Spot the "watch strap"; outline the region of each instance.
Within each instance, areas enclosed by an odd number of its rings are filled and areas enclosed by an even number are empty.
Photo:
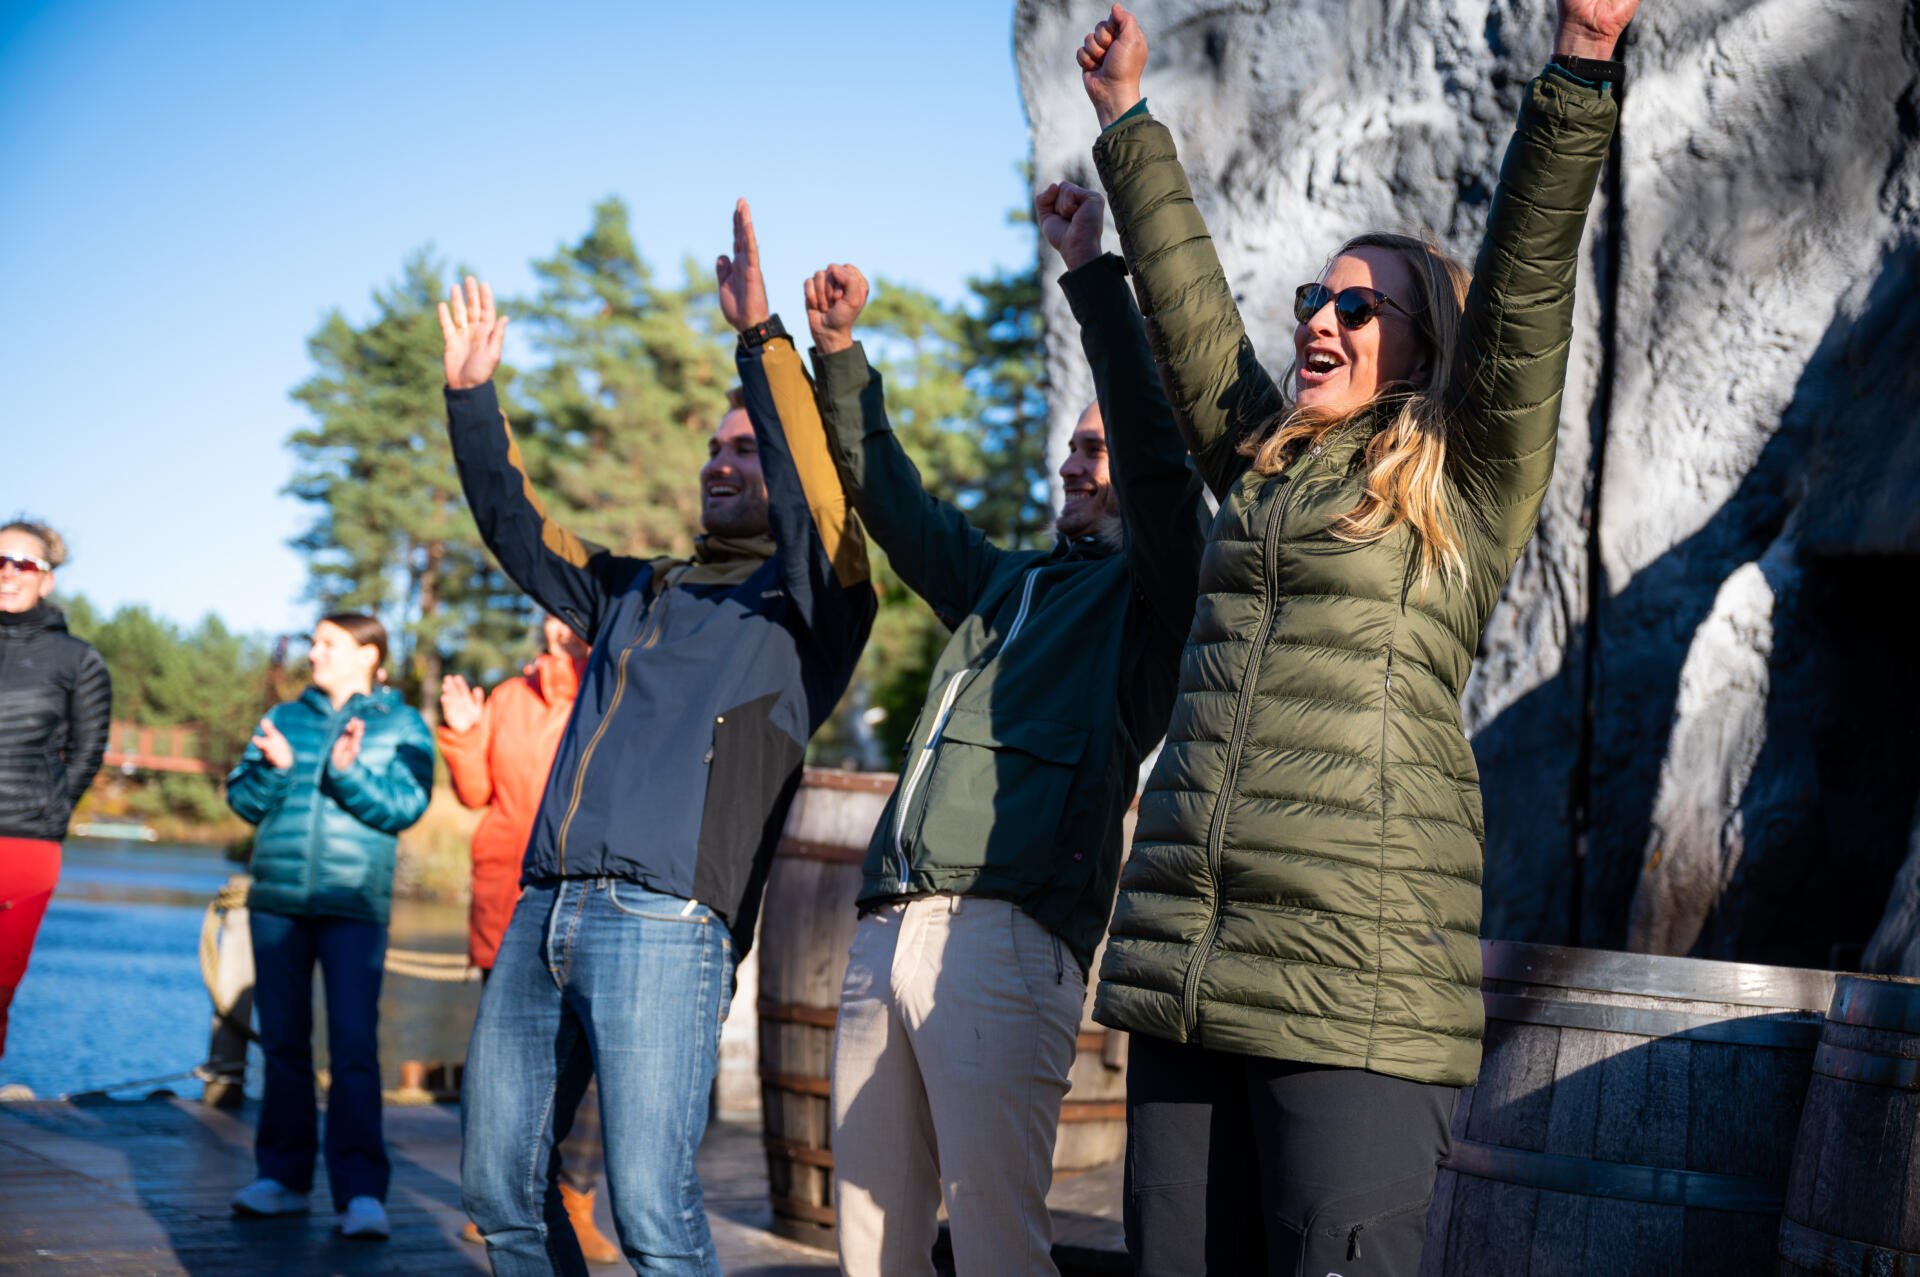
[[[1577,79],[1594,84],[1609,84],[1617,86],[1623,84],[1625,76],[1625,64],[1618,60],[1592,59],[1563,54],[1554,54],[1550,60],[1550,64],[1561,68]]]
[[[739,339],[742,347],[748,350],[758,349],[770,340],[789,336],[778,315],[772,315],[767,319],[742,330]]]

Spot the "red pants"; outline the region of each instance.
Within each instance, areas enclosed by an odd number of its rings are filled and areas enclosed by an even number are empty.
[[[59,842],[0,837],[0,1055],[4,1055],[8,1012],[15,991],[25,972],[34,941],[59,877],[61,846]]]

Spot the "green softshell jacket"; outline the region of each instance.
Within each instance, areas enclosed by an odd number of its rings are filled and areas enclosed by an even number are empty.
[[[1430,1083],[1469,1085],[1477,1075],[1483,1019],[1479,988],[1483,829],[1477,772],[1458,708],[1480,633],[1535,522],[1553,466],[1582,228],[1617,115],[1612,96],[1549,72],[1528,87],[1479,253],[1452,372],[1452,504],[1464,541],[1468,580],[1421,579],[1414,539],[1405,526],[1368,545],[1334,539],[1330,524],[1356,504],[1369,421],[1353,422],[1274,477],[1252,471],[1240,445],[1284,408],[1279,387],[1257,361],[1166,128],[1144,112],[1107,130],[1094,148],[1168,395],[1201,474],[1219,498],[1166,746],[1147,784],[1101,972],[1095,1017],[1105,1024],[1223,1051],[1369,1070]]]
[[[1125,529],[1117,548],[1090,537],[1029,553],[995,547],[955,506],[930,496],[888,423],[881,379],[859,345],[815,360],[822,414],[848,497],[897,572],[951,631],[908,744],[899,783],[869,846],[859,900],[862,905],[938,892],[1007,899],[1030,914],[1089,969],[1111,908],[1122,846],[1122,819],[1133,796],[1141,760],[1166,731],[1182,642],[1193,610],[1207,517],[1203,494],[1153,370],[1141,321],[1118,258],[1110,254],[1063,276],[1062,285],[1078,319],[1105,421],[1111,470]]]

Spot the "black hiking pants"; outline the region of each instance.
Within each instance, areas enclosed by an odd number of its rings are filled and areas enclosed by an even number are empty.
[[[1440,1162],[1450,1147],[1449,1127],[1460,1088],[1415,1082],[1358,1069],[1320,1066],[1214,1051],[1136,1034],[1130,1041],[1127,1084],[1126,1239],[1137,1276],[1412,1277],[1418,1267],[1428,1206]]]

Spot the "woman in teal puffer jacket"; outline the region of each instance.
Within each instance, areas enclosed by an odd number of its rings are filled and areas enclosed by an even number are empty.
[[[243,1216],[305,1212],[317,1151],[312,1039],[312,977],[317,961],[324,975],[331,1069],[325,1149],[330,1188],[343,1234],[383,1239],[390,1231],[383,1205],[390,1173],[381,1132],[381,1081],[376,1049],[377,1011],[389,915],[396,834],[415,823],[427,808],[433,780],[433,744],[425,722],[383,680],[388,637],[377,619],[344,612],[323,618],[312,633],[312,687],[297,699],[272,708],[228,782],[227,798],[234,811],[257,826],[249,906],[256,976],[255,1001],[266,1064],[265,1091],[256,1141],[258,1178],[235,1196],[232,1207]]]

